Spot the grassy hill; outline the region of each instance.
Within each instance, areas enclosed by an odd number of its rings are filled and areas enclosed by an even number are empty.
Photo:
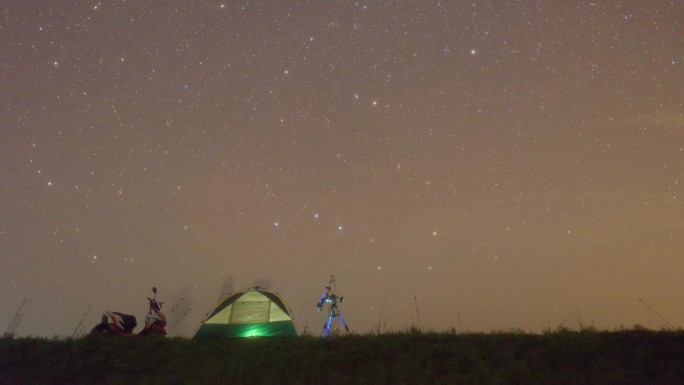
[[[201,340],[174,338],[91,338],[76,339],[0,338],[0,384],[331,384],[614,384],[684,384],[684,332],[561,330],[540,335],[513,332],[481,334],[421,333],[414,330],[403,333],[361,336],[357,335],[326,339],[307,336],[298,338]]]

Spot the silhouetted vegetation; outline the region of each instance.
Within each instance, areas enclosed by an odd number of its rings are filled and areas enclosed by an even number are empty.
[[[403,333],[376,335],[356,335],[325,339],[313,337],[194,340],[175,338],[89,338],[71,340],[30,338],[0,338],[0,384],[331,384],[613,384],[684,384],[684,333],[680,331],[651,331],[641,330],[605,331],[586,330],[580,331],[560,330],[539,335],[514,332],[480,334],[426,333],[410,330]]]

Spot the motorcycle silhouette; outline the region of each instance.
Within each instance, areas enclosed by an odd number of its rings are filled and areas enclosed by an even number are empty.
[[[153,287],[154,298],[147,298],[149,302],[149,311],[145,316],[145,327],[137,334],[133,333],[133,329],[138,325],[135,316],[117,312],[105,311],[102,316],[101,322],[94,327],[89,334],[92,336],[104,335],[109,336],[128,336],[126,337],[139,336],[143,337],[150,336],[163,336],[167,334],[165,329],[166,323],[166,317],[161,311],[163,303],[156,300],[157,288]]]

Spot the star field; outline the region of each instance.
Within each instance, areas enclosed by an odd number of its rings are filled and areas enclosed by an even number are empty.
[[[351,329],[361,333],[376,330],[384,318],[388,329],[402,329],[420,323],[423,329],[478,331],[518,328],[531,331],[585,325],[609,328],[638,324],[657,329],[666,325],[637,299],[642,297],[677,327],[684,324],[680,303],[684,218],[684,4],[677,1],[580,1],[558,4],[529,0],[510,2],[406,1],[329,2],[325,1],[168,1],[155,4],[124,1],[5,2],[0,24],[0,326],[8,324],[24,297],[32,299],[17,334],[71,335],[88,304],[93,308],[85,327],[95,325],[104,309],[142,316],[146,310],[145,298],[153,284],[166,304],[170,334],[190,336],[222,292],[259,285],[276,289],[293,309],[298,329],[317,333],[325,321],[314,305],[332,273],[345,300],[341,308]]]

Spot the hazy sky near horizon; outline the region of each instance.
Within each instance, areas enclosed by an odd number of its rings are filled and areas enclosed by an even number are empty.
[[[194,1],[9,1],[0,4],[0,333],[5,331],[22,300],[29,299],[17,335],[71,336],[89,305],[82,330],[90,330],[104,310],[118,310],[143,319],[151,286],[159,288],[173,335],[190,335],[225,291],[258,285],[277,290],[294,311],[298,330],[319,333],[325,319],[314,307],[331,274],[335,274],[345,318],[353,331],[396,330],[419,324],[423,329],[481,331],[517,328],[532,331],[584,324],[603,328],[684,326],[684,5],[682,1]]]

